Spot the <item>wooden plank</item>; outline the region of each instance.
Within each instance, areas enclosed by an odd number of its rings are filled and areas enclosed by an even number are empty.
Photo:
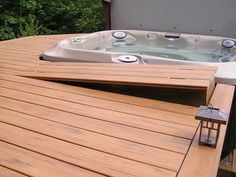
[[[36,60],[26,62],[22,62],[22,58],[18,59],[11,56],[11,61],[10,59],[6,59],[6,56],[3,57],[0,62],[1,64],[5,64],[12,65],[38,67],[36,68],[40,71],[46,71],[55,70],[56,72],[63,71],[71,71],[75,72],[80,71],[91,71],[107,72],[111,71],[116,72],[121,72],[118,74],[122,74],[124,71],[129,72],[134,72],[138,74],[141,72],[144,74],[149,73],[153,75],[153,73],[158,74],[187,74],[205,77],[210,79],[214,76],[215,70],[204,70],[189,68],[191,69],[185,69],[179,68],[178,64],[175,68],[169,68],[169,65],[161,65],[163,67],[153,67],[150,64],[151,67],[147,67],[146,65],[142,67],[132,67],[129,65],[122,64],[122,67],[117,67],[119,64],[113,65],[112,63],[110,67],[107,66],[102,63],[97,63],[97,66],[92,63],[87,63],[87,65],[78,64],[78,62],[73,62],[73,65],[71,65],[71,62],[67,64],[67,62],[65,65],[61,65],[61,61],[60,63],[51,62]],[[37,63],[37,65],[34,64]]]
[[[80,95],[85,96],[89,99],[90,97],[99,99],[100,103],[103,100],[108,101],[110,105],[109,101],[128,104],[129,105],[135,105],[141,107],[145,107],[153,109],[161,110],[165,110],[171,112],[175,112],[183,114],[192,115],[196,116],[195,115],[197,111],[196,107],[184,105],[183,109],[183,105],[167,102],[156,100],[142,98],[126,95],[113,93],[85,88],[72,86],[58,83],[53,83],[51,82],[32,79],[21,77],[20,79],[18,76],[6,75],[0,74],[0,78],[3,80],[11,81],[17,83],[23,83],[27,85],[31,85],[40,87],[53,90],[56,91],[61,91],[65,93],[71,93],[74,95]]]
[[[84,82],[95,83],[123,85],[134,86],[157,87],[172,88],[181,88],[197,90],[201,90],[204,95],[206,95],[201,103],[205,104],[208,103],[211,94],[213,90],[215,81],[214,78],[214,73],[204,75],[190,74],[166,71],[160,74],[159,70],[153,72],[150,71],[146,72],[141,72],[137,69],[136,71],[130,71],[126,65],[119,70],[111,70],[103,69],[97,70],[89,69],[90,66],[84,69],[81,69],[80,66],[77,66],[72,69],[71,68],[66,70],[54,65],[55,68],[51,69],[46,69],[41,66],[34,68],[34,72],[29,71],[20,74],[20,75],[35,78],[47,80],[71,81],[76,82]],[[113,64],[107,68],[113,69]],[[97,65],[103,66],[103,64],[99,64]],[[145,64],[143,68],[146,68]]]
[[[217,67],[213,66],[193,65],[155,65],[154,64],[148,65],[136,65],[134,64],[130,65],[111,63],[98,63],[74,62],[44,62],[43,64],[44,68],[46,66],[58,66],[67,68],[70,67],[78,66],[83,67],[81,66],[88,67],[97,67],[95,68],[101,67],[105,68],[103,67],[109,68],[107,67],[118,68],[122,68],[139,69],[144,70],[142,69],[148,70],[152,70],[163,69],[184,70],[182,71],[186,70],[193,71],[197,70],[205,72],[208,71],[209,73],[213,73],[217,71]]]
[[[102,175],[77,167],[74,166],[51,158],[41,155],[31,151],[14,146],[4,142],[0,141],[0,154],[1,152],[0,160],[0,164],[5,166],[8,168],[16,170],[29,176],[42,177],[53,177],[51,176],[63,177],[67,176],[74,177],[79,177],[77,176],[86,177],[102,177]]]
[[[214,77],[212,74],[198,73],[193,73],[188,70],[180,70],[181,71],[177,70],[164,69],[160,69],[156,71],[148,70],[144,72],[140,72],[139,70],[133,70],[133,71],[128,68],[118,69],[120,70],[114,70],[114,69],[110,67],[107,69],[104,68],[104,70],[100,67],[94,69],[89,67],[85,68],[82,68],[78,66],[74,66],[73,68],[66,69],[56,66],[57,67],[46,68],[39,66],[30,64],[29,66],[28,64],[16,63],[15,61],[7,62],[3,62],[1,59],[0,63],[0,67],[3,68],[10,68],[22,71],[22,72],[26,72],[49,73],[72,74],[89,74],[91,73],[97,75],[110,75],[125,76],[130,77],[128,76],[145,77],[166,78],[183,79],[204,80],[208,80],[212,81]],[[184,71],[188,71],[187,72],[183,72]]]
[[[107,122],[95,119],[92,119],[88,117],[77,115],[41,106],[31,104],[19,101],[6,98],[0,97],[0,107],[10,110],[25,114],[32,116],[31,120],[32,119],[36,119],[35,121],[41,121],[36,118],[40,118],[67,125],[72,127],[81,129],[87,131],[121,139],[149,146],[168,150],[173,152],[177,152],[182,154],[186,153],[190,144],[190,140],[185,139],[167,135],[166,134],[158,133],[147,131],[140,129],[125,126],[118,124]],[[9,119],[8,123],[10,123],[9,120],[13,121],[12,124],[14,124],[14,120]]]
[[[38,51],[42,51],[40,52],[44,51],[41,49],[35,50],[32,48],[27,49],[29,50],[25,49],[22,49],[22,47],[19,49],[8,47],[5,49],[1,49],[7,53],[10,53],[14,55],[18,54],[18,56],[24,55],[27,56],[38,55]],[[34,50],[31,50],[32,49]]]
[[[173,171],[177,171],[183,159],[184,155],[166,150],[155,148],[132,142],[96,133],[57,123],[49,121],[43,120],[38,119],[33,117],[7,110],[0,109],[1,113],[4,117],[0,119],[1,121],[27,129],[33,131],[53,137],[62,140],[85,147],[106,153],[121,157],[130,159],[148,164],[165,168]],[[17,120],[14,120],[14,118],[17,117]],[[162,156],[163,153],[166,156]],[[79,120],[77,123],[80,124]]]
[[[51,45],[44,42],[53,43],[54,43],[60,40],[64,40],[62,39],[78,36],[82,36],[86,34],[79,34],[66,34],[50,35],[46,35],[30,36],[18,38],[9,40],[3,41],[0,42],[0,46],[2,45],[4,46],[10,44],[10,46],[12,46],[11,44],[28,44],[30,46],[36,46],[40,43],[40,44]],[[40,42],[39,43],[35,43],[38,42]],[[33,43],[34,45],[31,44]]]
[[[28,70],[32,70],[32,68],[28,66],[22,66],[18,65],[6,64],[0,63],[0,68],[3,69],[10,69],[18,71],[22,71],[23,72]]]
[[[205,177],[215,177],[217,174],[218,167],[219,163],[225,135],[226,131],[226,125],[221,125],[221,129],[219,138],[218,143],[216,149],[208,148],[210,147],[200,146],[198,144],[199,134],[199,130],[198,130],[187,155],[179,172],[178,177],[200,177],[198,176]],[[219,84],[217,84],[217,86],[211,99],[210,104],[225,111],[229,113],[231,108],[232,100],[234,92],[234,86]]]
[[[3,130],[3,136],[1,133],[1,138],[5,141],[9,141],[12,143],[38,153],[72,164],[100,173],[105,174],[108,176],[120,177],[123,176],[129,177],[138,176],[144,176],[146,175],[150,177],[162,176],[163,177],[174,177],[176,174],[176,172],[153,166],[133,161],[128,159],[122,158],[90,149],[85,147],[79,146],[59,140],[45,136],[40,134],[17,128],[7,125],[0,124],[0,125]],[[77,176],[81,176],[78,173]],[[17,136],[19,138],[14,138]]]
[[[143,74],[149,73],[153,73],[153,75],[160,73],[165,73],[172,74],[172,73],[179,74],[177,73],[182,74],[199,75],[203,76],[206,75],[210,76],[210,79],[215,72],[215,68],[211,69],[205,69],[205,67],[202,68],[202,71],[199,67],[195,69],[195,67],[191,67],[191,65],[175,65],[175,68],[171,65],[128,65],[124,64],[104,63],[90,63],[72,62],[68,62],[63,64],[60,62],[39,62],[36,68],[40,71],[51,71],[48,69],[54,70],[58,69],[57,72],[62,71],[66,71],[71,70],[72,72],[76,72],[76,68],[78,72],[78,70],[88,70],[104,72],[109,71],[113,71],[120,74],[123,72],[127,72],[130,71],[135,72],[139,74],[138,72],[143,72]]]
[[[122,79],[128,77],[132,80],[134,78],[140,80],[147,78],[145,79],[153,80],[151,79],[157,80],[155,79],[161,80],[162,83],[157,83],[153,85],[153,83],[146,83],[147,85],[145,86],[158,87],[171,87],[170,85],[166,84],[168,81],[174,81],[179,82],[181,81],[183,85],[185,81],[189,83],[187,84],[190,84],[190,80],[195,83],[201,84],[199,83],[204,82],[203,85],[204,85],[207,81],[209,85],[205,85],[205,89],[203,86],[201,88],[196,88],[193,86],[176,86],[175,84],[174,88],[179,88],[185,87],[188,89],[196,89],[205,90],[202,92],[206,93],[205,101],[201,102],[204,103],[208,102],[209,97],[213,91],[214,90],[209,88],[214,88],[214,80],[211,74],[211,80],[208,75],[200,76],[196,75],[182,74],[174,74],[172,75],[164,73],[165,74],[155,74],[155,78],[152,77],[153,73],[146,73],[150,75],[142,76],[139,74],[133,73],[129,71],[127,72],[122,72],[121,71],[122,75],[119,75],[120,71],[119,73],[115,73],[111,71],[110,74],[106,73],[103,76],[104,72],[105,71],[99,71],[102,75],[95,73],[95,76],[89,74],[89,77],[95,77],[102,76],[102,78],[106,78],[108,74],[110,78],[111,77],[116,77],[113,79],[116,79],[120,77],[121,81],[120,84],[117,80],[116,84],[135,85],[142,85],[142,83],[136,83],[136,81],[132,81],[132,82],[128,81],[124,83]],[[35,74],[35,72],[31,73],[33,69],[32,67],[19,66],[4,64],[0,65],[0,68],[1,67],[5,68],[0,72],[12,74],[13,73],[17,75],[21,75],[24,73],[26,73],[22,75],[29,75]],[[83,72],[81,73],[74,73],[75,75],[79,75],[83,77]],[[112,80],[108,81],[104,81],[106,83],[112,84]],[[90,82],[85,79],[85,80],[82,78],[82,82]],[[190,79],[187,79],[183,76],[188,75]],[[87,76],[89,72],[87,71],[86,70],[85,74],[87,78]],[[59,73],[62,75],[67,75],[66,73]],[[50,73],[53,74],[57,74],[55,71],[54,73]],[[113,73],[116,75],[111,75],[111,73]],[[73,72],[72,74],[70,73],[69,75],[73,75]],[[100,83],[101,82],[99,80],[98,83]],[[103,81],[101,81],[102,84],[104,82]],[[203,79],[204,80],[199,80],[199,79]],[[132,76],[135,75],[135,77]],[[63,77],[62,80],[64,80]],[[140,73],[142,72],[137,72]],[[205,81],[204,79],[205,76]]]
[[[40,63],[42,62],[35,59],[38,59],[39,55],[37,54],[31,55],[33,54],[20,54],[20,55],[17,53],[8,53],[7,55],[1,56],[1,59],[5,60],[10,61],[16,62],[17,65],[17,62],[20,62],[21,64],[26,63],[36,63],[40,62]]]
[[[24,175],[15,171],[12,170],[4,167],[0,165],[0,176],[3,177],[24,177],[27,175]]]
[[[114,67],[107,67],[110,69],[102,68],[99,65],[103,66],[103,64],[98,64],[99,70],[92,68],[92,69],[88,66],[84,68],[79,66],[74,66],[74,68],[67,69],[63,69],[56,65],[52,65],[52,69],[48,68],[44,68],[40,66],[36,67],[32,67],[23,66],[22,64],[18,65],[12,64],[0,63],[0,67],[5,69],[1,72],[8,73],[13,73],[19,75],[31,76],[36,74],[45,75],[46,79],[50,75],[62,75],[66,77],[65,80],[69,80],[76,81],[73,77],[77,78],[79,75],[78,81],[83,82],[90,82],[105,83],[114,84],[111,78],[117,80],[115,84],[136,85],[140,86],[144,84],[141,82],[137,83],[133,82],[130,82],[130,79],[146,80],[149,79],[149,82],[154,79],[161,83],[149,83],[145,83],[144,86],[159,87],[171,87],[171,85],[165,84],[163,83],[168,83],[177,82],[173,86],[175,88],[182,88],[186,87],[188,89],[197,89],[204,90],[203,92],[206,94],[204,104],[208,103],[210,97],[213,91],[214,87],[214,71],[210,74],[194,74],[189,72],[190,70],[183,70],[179,69],[171,71],[170,70],[160,69],[153,71],[148,71],[142,72],[138,69],[130,71],[129,67],[125,66],[117,70],[113,70]],[[184,82],[190,83],[191,82],[200,84],[201,82],[203,88],[199,88],[199,84],[196,88],[192,85],[192,86],[188,85],[184,86]],[[97,76],[102,78],[109,77],[108,81],[100,80],[96,80]],[[64,77],[57,78],[57,76],[55,80],[64,80]],[[205,85],[207,80],[208,84],[209,85]],[[68,76],[73,78],[67,78],[67,74]],[[88,76],[92,80],[87,79]],[[48,78],[54,80],[54,76],[53,78]],[[15,71],[11,71],[12,68]],[[188,71],[184,73],[183,71]],[[129,77],[128,81],[124,81],[128,79]],[[146,69],[146,66],[143,67]],[[180,86],[177,85],[180,84]]]
[[[185,115],[184,116],[176,113],[172,114],[171,108],[168,109],[171,111],[157,110],[152,109],[139,106],[138,106],[111,101],[100,99],[95,98],[82,95],[74,94],[63,91],[54,90],[40,87],[36,86],[28,85],[19,83],[11,82],[4,80],[0,80],[2,87],[21,91],[32,94],[49,97],[51,98],[58,99],[75,103],[96,107],[119,112],[151,118],[155,119],[158,115],[162,116],[167,115],[172,115],[176,117],[181,117],[181,116],[186,120],[180,124],[195,126],[197,126],[198,122],[193,117]],[[181,109],[185,109],[185,105],[182,105]]]
[[[49,48],[57,42],[64,39],[65,38],[67,38],[75,36],[79,36],[82,34],[73,34],[71,35],[65,35],[45,36],[38,36],[28,37],[11,40],[5,41],[1,41],[0,44],[0,48],[1,58],[6,58],[12,60],[18,59],[18,61],[25,62],[32,62],[38,61],[39,54],[41,54],[41,53]]]
[[[43,105],[50,107],[55,106],[59,109],[67,111],[72,110],[70,107],[73,108],[79,107],[76,103],[68,101],[69,102],[58,99],[53,100],[43,95],[36,95],[24,92],[18,91],[17,92],[17,88],[6,89],[4,88],[0,88],[2,96],[6,96],[12,98],[17,98],[25,101]],[[162,121],[173,123],[177,123],[181,125],[187,125],[194,126],[197,124],[196,123],[191,116],[183,115],[176,113],[169,112],[165,111],[157,110],[153,112],[157,115],[151,116],[149,121],[151,121],[154,119],[157,121]],[[94,107],[81,104],[80,104],[79,108],[77,108],[77,110],[73,109],[74,111],[80,114],[85,114],[88,116],[92,117],[103,118],[102,113],[106,113],[114,117],[121,116],[126,116],[121,112],[123,111],[111,111],[108,109],[101,109],[94,106]],[[139,116],[131,115],[128,116],[131,118],[136,118],[140,119]],[[96,111],[96,114],[92,113],[90,113],[86,110]],[[50,102],[56,102],[59,104],[55,105],[50,104]],[[63,105],[67,105],[67,106],[63,108]],[[108,121],[113,119],[111,118],[106,120],[108,120]],[[48,104],[43,102],[48,101]],[[101,116],[99,116],[99,111],[101,114]],[[36,99],[32,99],[32,95],[34,98]],[[142,118],[148,118],[146,116]],[[92,104],[96,104],[98,103],[94,103]],[[4,85],[1,86],[4,87]],[[178,127],[178,125],[175,126]]]
[[[18,71],[14,69],[2,68],[0,66],[0,73],[5,74],[18,75],[22,72],[20,71]]]
[[[21,53],[21,55],[19,55],[19,53],[8,52],[10,53],[6,52],[4,53],[8,55],[3,55],[1,60],[0,62],[2,63],[23,65],[28,63],[28,64],[37,62],[38,63],[37,67],[39,68],[50,69],[56,68],[65,69],[72,69],[79,68],[85,70],[85,69],[89,70],[98,70],[107,71],[111,70],[116,71],[122,70],[131,71],[137,71],[150,72],[150,71],[155,73],[162,72],[160,73],[166,72],[183,73],[195,74],[204,75],[211,75],[215,73],[218,67],[210,66],[186,65],[153,65],[155,64],[149,65],[129,65],[125,64],[105,63],[98,63],[76,62],[52,62],[41,60],[39,60],[39,57],[40,53],[34,54],[30,53],[29,55],[28,51],[28,49],[26,53]],[[30,56],[30,58],[24,58],[24,56]],[[21,60],[25,60],[24,62]],[[18,60],[17,58],[18,55]]]
[[[206,92],[206,104],[204,105],[208,105],[213,93],[214,93],[215,86],[216,86],[215,82],[215,78],[214,77],[214,81],[212,81]]]
[[[163,69],[161,73],[160,70],[154,72],[150,71],[145,72],[141,72],[138,70],[131,71],[122,69],[118,70],[113,70],[113,68],[109,67],[109,69],[103,70],[94,70],[89,67],[89,68],[82,69],[79,67],[75,67],[68,69],[63,69],[59,67],[43,68],[38,67],[34,68],[29,68],[21,66],[22,67],[17,66],[24,71],[34,72],[41,73],[45,73],[49,74],[53,73],[62,74],[72,74],[79,75],[88,74],[99,75],[104,76],[102,75],[117,76],[128,76],[126,77],[132,76],[139,77],[143,77],[168,78],[183,79],[204,80],[210,80],[210,81],[214,78],[213,75],[194,74],[189,72],[183,72],[181,73],[172,71],[168,71]],[[0,64],[3,66],[10,67],[14,67],[14,66],[7,64]]]
[[[25,66],[32,67],[36,65],[34,64],[38,61],[32,61],[32,58],[30,61],[26,61],[22,62],[22,58],[18,58],[18,60],[13,60],[11,56],[10,56],[8,60],[6,56],[2,57],[4,58],[1,58],[0,62],[0,66],[2,66],[2,64],[14,65],[21,66]],[[8,54],[7,56],[9,56]],[[38,62],[40,62],[39,60]]]
[[[170,79],[162,78],[155,78],[155,76],[151,77],[145,77],[129,76],[129,77],[113,75],[112,76],[106,75],[85,74],[61,73],[42,73],[35,71],[37,72],[23,72],[19,75],[22,76],[46,80],[68,81],[80,82],[101,83],[107,84],[124,85],[145,86],[149,87],[153,87],[184,88],[202,90],[207,90],[211,82],[207,80],[200,80],[182,79],[168,78]]]
[[[56,99],[52,99],[47,97],[31,94],[14,90],[7,89],[0,87],[0,95],[6,97],[20,100],[31,103],[36,104],[55,109],[76,114],[82,115],[106,121],[137,128],[150,131],[168,134],[171,135],[191,139],[193,136],[195,131],[195,127],[180,124],[186,120],[183,116],[176,117],[177,115],[176,113],[172,113],[160,115],[156,115],[156,119],[147,118],[145,117],[128,114],[103,109],[74,103],[69,102]]]

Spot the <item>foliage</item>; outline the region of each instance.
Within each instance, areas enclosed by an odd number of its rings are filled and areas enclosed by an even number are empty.
[[[33,16],[30,14],[27,16],[23,19],[22,19],[20,24],[19,25],[19,35],[17,36],[21,37],[28,36],[38,35],[40,30],[41,26],[38,25],[38,22],[35,16]]]
[[[104,24],[101,0],[38,0],[0,0],[0,40],[12,39],[13,38],[32,35],[45,34],[73,33],[90,32],[101,30],[103,29]]]

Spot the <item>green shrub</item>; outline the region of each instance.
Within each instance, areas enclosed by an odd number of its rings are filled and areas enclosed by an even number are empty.
[[[6,0],[0,0],[0,40],[12,39],[18,37],[35,35],[42,34],[48,34],[71,33],[92,32],[102,30],[104,25],[104,22],[102,9],[101,0],[38,0],[14,0],[10,1]]]
[[[41,32],[40,31],[41,26],[39,26],[38,22],[35,16],[34,16],[30,14],[24,18],[19,25],[19,30],[18,37],[30,36],[37,35]]]

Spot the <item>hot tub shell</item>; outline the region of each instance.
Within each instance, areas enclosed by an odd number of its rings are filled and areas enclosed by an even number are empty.
[[[125,30],[112,30],[110,31],[102,31],[68,39],[63,40],[59,42],[54,46],[50,49],[43,53],[40,58],[44,60],[52,61],[57,62],[91,62],[114,63],[137,64],[177,64],[184,65],[182,64],[193,65],[204,65],[217,66],[218,68],[216,75],[216,82],[221,83],[236,85],[236,46],[226,49],[222,46],[222,42],[228,38],[223,37],[189,34],[180,34],[160,32],[147,31]],[[177,47],[185,49],[187,45],[188,46],[196,46],[202,48],[202,49],[210,47],[214,49],[214,47],[221,50],[229,50],[232,54],[232,56],[228,62],[209,62],[193,61],[179,60],[172,58],[161,57],[135,53],[110,51],[109,52],[101,49],[93,49],[89,46],[101,46],[108,42],[114,42],[118,41],[122,42],[123,38],[124,39],[131,42],[139,38],[145,41],[145,45],[152,45],[153,41],[157,41],[162,45],[172,43],[179,46]],[[120,39],[114,37],[114,32],[124,32],[128,35]],[[229,39],[235,41],[235,39]]]

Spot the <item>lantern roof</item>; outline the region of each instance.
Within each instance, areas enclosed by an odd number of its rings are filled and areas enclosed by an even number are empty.
[[[225,124],[226,124],[228,117],[228,113],[225,112],[217,108],[205,106],[200,106],[198,110],[198,112],[195,117],[195,119],[200,120],[202,120],[216,123]]]

